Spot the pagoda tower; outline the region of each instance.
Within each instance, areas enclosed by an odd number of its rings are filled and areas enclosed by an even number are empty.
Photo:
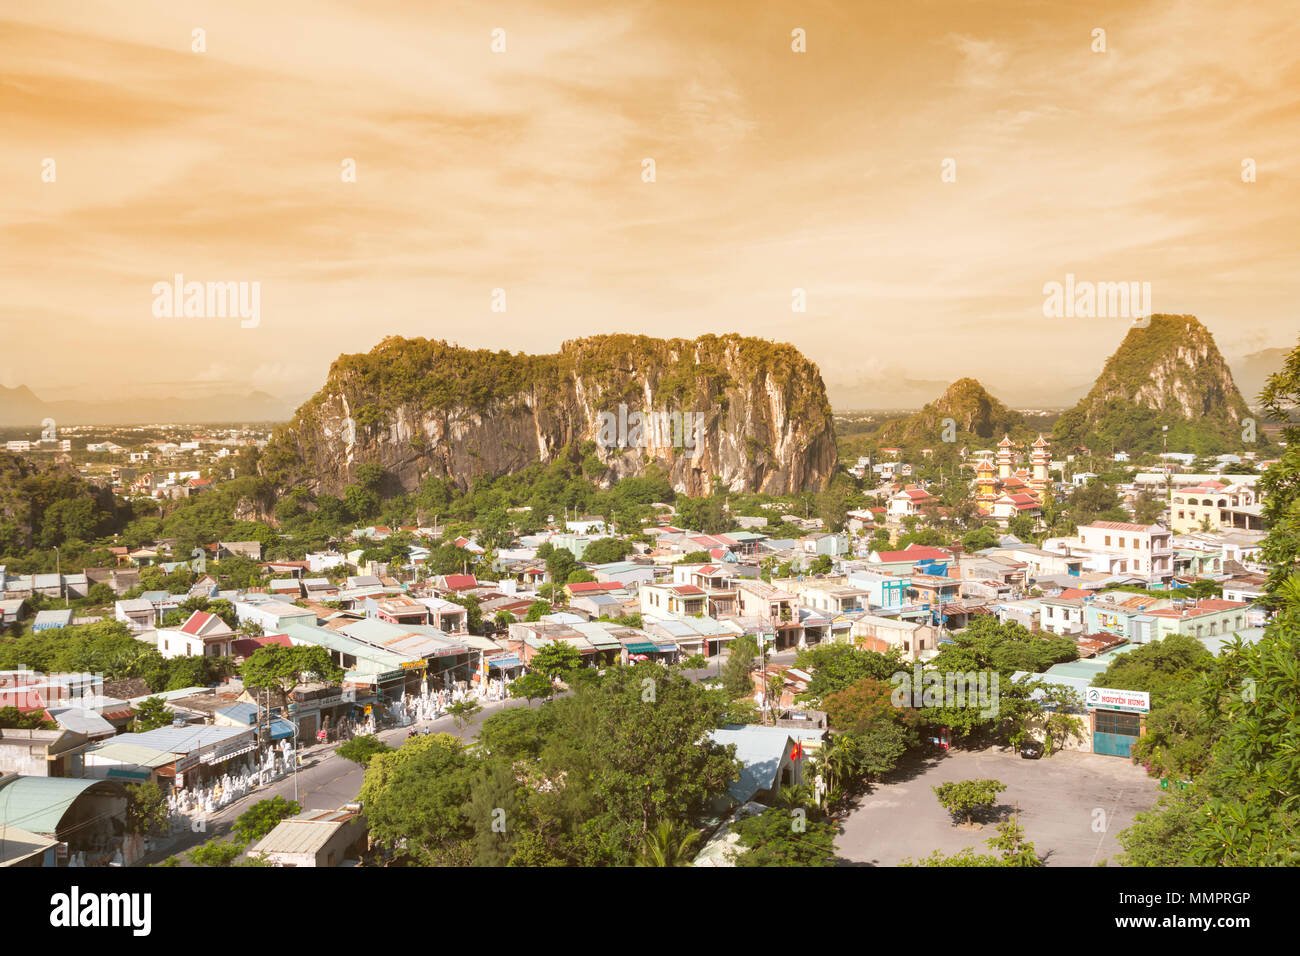
[[[976,488],[975,500],[981,513],[987,514],[990,505],[998,497],[996,489],[997,480],[994,476],[994,463],[986,457],[977,464],[975,484]]]
[[[1049,482],[1049,469],[1050,461],[1049,442],[1040,434],[1032,446],[1031,459],[1032,476],[1029,483],[1040,491],[1046,488]]]
[[[1004,439],[998,443],[997,460],[999,479],[1008,479],[1011,475],[1014,462],[1016,445],[1010,440],[1008,436],[1004,435]]]

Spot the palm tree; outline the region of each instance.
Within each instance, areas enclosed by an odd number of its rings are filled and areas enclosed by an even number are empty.
[[[700,837],[699,833],[669,821],[661,821],[655,828],[644,835],[636,865],[647,867],[680,867],[689,866],[694,856],[694,848]]]
[[[813,800],[812,788],[805,784],[781,786],[774,795],[777,803],[784,809],[791,810],[806,808]]]

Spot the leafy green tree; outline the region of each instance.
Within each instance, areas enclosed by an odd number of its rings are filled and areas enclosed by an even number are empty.
[[[57,729],[59,725],[54,721],[46,719],[43,710],[35,710],[24,712],[13,706],[6,706],[0,709],[0,729],[31,729],[48,730]]]
[[[244,844],[214,838],[187,852],[187,858],[194,864],[198,866],[227,867],[231,866],[244,849]]]
[[[905,867],[1039,867],[1044,864],[1037,854],[1033,844],[1025,841],[1023,829],[1014,820],[1005,820],[998,825],[997,835],[985,841],[992,848],[1000,851],[1000,855],[977,854],[969,846],[955,854],[946,856],[937,850],[917,863],[907,858],[899,865]]]
[[[164,697],[151,697],[142,701],[134,707],[134,717],[131,727],[131,732],[145,732],[162,727],[169,726],[174,722],[175,716],[167,707]]]
[[[232,828],[232,834],[236,840],[247,845],[256,841],[267,835],[281,820],[298,815],[303,810],[299,803],[276,796],[255,803],[237,818]]]
[[[830,867],[836,864],[834,844],[835,827],[825,821],[779,808],[772,808],[763,813],[741,819],[732,825],[731,830],[739,836],[739,845],[746,850],[735,855],[735,865],[739,867]]]
[[[818,645],[799,651],[793,666],[810,673],[812,678],[803,697],[817,702],[830,694],[846,689],[866,677],[884,681],[904,667],[900,651],[892,650],[885,654],[857,648],[849,644],[829,643]]]
[[[622,538],[607,537],[597,539],[589,543],[583,552],[582,559],[586,564],[606,564],[618,562],[624,560],[633,549],[632,543]]]
[[[559,681],[567,683],[573,679],[573,675],[583,666],[581,652],[573,645],[564,641],[554,641],[539,649],[528,664],[529,671],[544,676],[552,683]]]
[[[702,822],[713,801],[740,773],[731,748],[711,743],[707,734],[720,725],[721,712],[716,697],[694,682],[652,663],[609,669],[604,676],[579,685],[575,692],[543,706],[553,711],[554,724],[537,764],[543,780],[564,782],[562,787],[535,794],[536,810],[542,820],[552,821],[545,829],[553,853],[579,865],[629,865],[634,863],[645,836],[665,820],[692,825]]]
[[[1214,657],[1196,638],[1179,634],[1171,634],[1161,640],[1139,646],[1129,653],[1117,656],[1104,673],[1094,679],[1093,686],[1151,692],[1153,711],[1169,703],[1193,700],[1199,696],[1202,676],[1208,674],[1214,666]]]
[[[955,818],[965,818],[965,822],[968,826],[972,824],[974,815],[992,810],[997,802],[997,795],[1006,790],[1006,785],[996,780],[984,778],[961,781],[955,781],[932,787],[942,807]]]
[[[552,582],[566,582],[569,574],[578,568],[577,560],[571,551],[563,548],[553,548],[544,558],[548,573]]]
[[[477,714],[481,712],[483,708],[477,701],[469,700],[455,701],[447,707],[447,711],[457,726],[459,734],[463,740],[464,730]]]
[[[511,697],[520,698],[525,698],[531,707],[531,700],[549,698],[554,693],[554,685],[550,677],[536,671],[532,671],[519,676],[507,686],[507,690]]]
[[[484,751],[495,757],[502,757],[511,761],[524,760],[535,760],[539,755],[548,735],[553,716],[550,707],[536,709],[524,709],[512,708],[500,711],[487,718],[479,729],[478,740]]]
[[[987,525],[968,532],[962,537],[961,542],[965,551],[972,553],[988,548],[996,547],[998,540],[997,530],[993,527]]]
[[[413,737],[395,752],[375,754],[367,767],[360,797],[365,807],[372,839],[420,865],[439,865],[456,856],[461,844],[469,845],[475,830],[462,812],[469,798],[476,770],[475,762],[457,739],[448,733]]]
[[[526,801],[521,782],[507,759],[491,760],[480,766],[471,786],[466,816],[474,831],[474,863],[478,866],[506,866],[514,856],[520,827],[525,820],[524,806]]]
[[[751,675],[758,652],[756,641],[752,636],[745,635],[732,640],[723,669],[722,684],[727,693],[732,699],[752,696],[755,691]]]
[[[367,766],[375,754],[392,752],[394,748],[388,746],[373,735],[356,735],[335,750],[338,755],[363,767]]]
[[[282,707],[287,705],[289,695],[307,674],[327,683],[339,683],[344,673],[332,660],[324,647],[309,645],[286,647],[274,643],[260,648],[240,666],[239,672],[246,688],[270,691],[278,695]]]
[[[552,613],[552,608],[550,602],[543,600],[535,600],[529,607],[525,617],[525,622],[534,622],[538,621],[545,615]]]

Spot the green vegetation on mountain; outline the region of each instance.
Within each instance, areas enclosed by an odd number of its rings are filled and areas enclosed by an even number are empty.
[[[905,418],[888,422],[881,428],[877,436],[879,443],[909,446],[918,444],[936,446],[943,441],[947,420],[951,419],[955,443],[973,437],[987,440],[1001,438],[1004,434],[1022,432],[1026,426],[1023,416],[1005,405],[987,392],[977,380],[967,377],[955,381],[939,398],[923,407],[919,412]]]
[[[70,468],[37,464],[26,458],[0,450],[0,556],[19,553],[30,548],[54,548],[70,542],[87,541],[111,530],[119,515],[111,491],[88,483]]]
[[[1261,450],[1269,446],[1266,438],[1256,425],[1210,332],[1192,315],[1152,315],[1149,327],[1132,327],[1116,350],[1109,358],[1089,394],[1055,423],[1053,446],[1063,450],[1086,447],[1091,449],[1160,452],[1167,438],[1168,450],[1210,455],[1239,450]]]
[[[335,361],[325,384],[272,439],[261,459],[261,471],[283,489],[302,487],[336,494],[355,479],[354,470],[365,463],[382,466],[395,489],[411,491],[429,474],[451,479],[463,487],[477,477],[511,474],[566,453],[567,448],[593,441],[585,456],[585,471],[602,484],[638,471],[650,460],[662,460],[676,490],[705,495],[719,482],[727,488],[781,492],[821,488],[834,471],[836,456],[830,407],[819,370],[793,346],[732,334],[687,340],[620,334],[565,341],[557,354],[539,355],[467,349],[442,341],[388,337],[367,354],[345,355]],[[678,414],[675,435],[652,440],[650,428],[628,418],[639,413]],[[612,417],[622,421],[617,435],[595,444]],[[679,419],[692,414],[685,429]]]

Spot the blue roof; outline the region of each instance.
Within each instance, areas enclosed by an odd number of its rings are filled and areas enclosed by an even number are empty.
[[[247,702],[237,702],[231,706],[216,711],[216,713],[249,726],[255,723],[258,709],[255,705]]]
[[[724,746],[734,743],[736,756],[743,766],[739,779],[728,785],[729,793],[741,803],[749,802],[759,791],[775,789],[776,780],[783,758],[792,742],[789,729],[752,725],[730,725],[709,733],[710,740]]]

